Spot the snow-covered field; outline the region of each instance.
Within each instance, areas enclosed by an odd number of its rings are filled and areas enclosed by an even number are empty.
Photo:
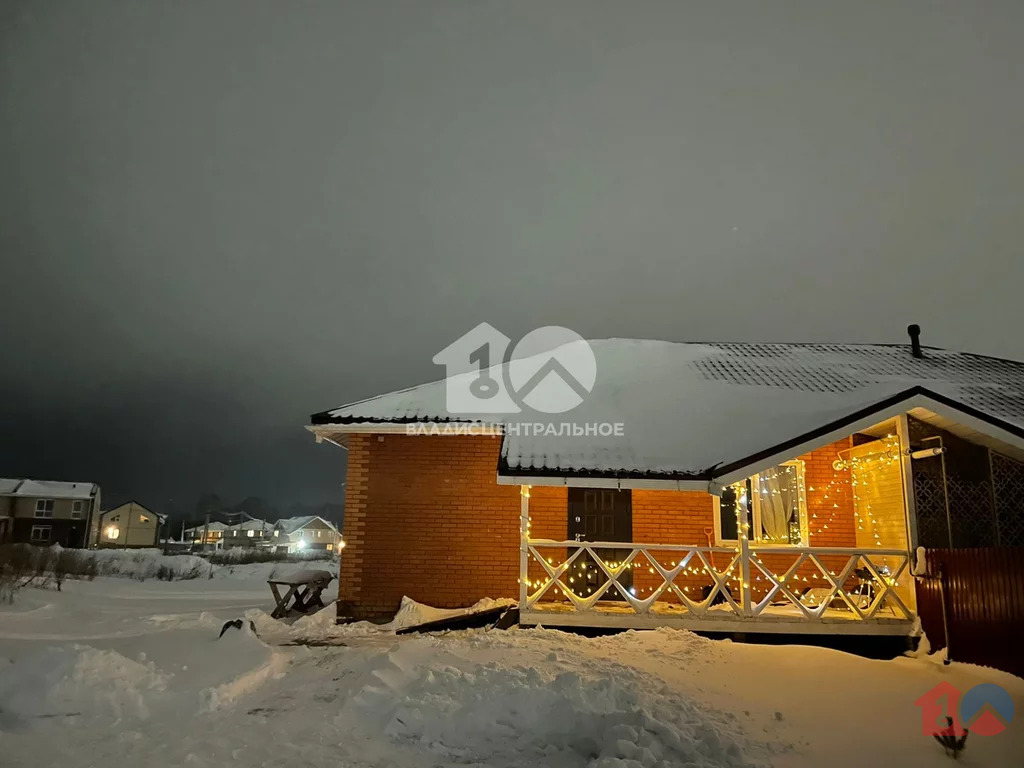
[[[216,570],[213,579],[165,582],[109,578],[65,583],[62,591],[23,589],[13,605],[0,607],[0,765],[7,766],[384,766],[768,766],[952,766],[935,742],[921,735],[920,712],[913,701],[944,679],[964,690],[980,682],[996,682],[1008,688],[1019,707],[1024,700],[1024,681],[987,669],[915,659],[876,661],[816,648],[733,644],[668,630],[591,639],[545,630],[398,636],[368,627],[332,632],[327,614],[286,626],[264,615],[273,607],[265,578],[290,566],[259,563]],[[960,766],[1020,766],[1024,760],[1024,714],[1020,714],[1005,734],[970,738]],[[233,629],[217,640],[223,620],[247,615],[252,618],[261,637]],[[298,638],[322,639],[331,634],[343,646],[315,647],[284,645]]]

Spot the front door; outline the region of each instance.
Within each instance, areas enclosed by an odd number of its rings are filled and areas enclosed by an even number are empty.
[[[631,491],[627,490],[584,488],[568,488],[568,539],[580,541],[621,542],[632,542],[632,533]],[[572,567],[573,584],[574,592],[585,598],[603,584],[607,578],[594,560],[585,552],[577,558]],[[620,562],[629,555],[630,549],[601,548],[595,552],[607,564]],[[632,572],[627,570],[617,578],[620,584],[627,589],[632,588]],[[601,599],[622,599],[621,594],[612,585]]]

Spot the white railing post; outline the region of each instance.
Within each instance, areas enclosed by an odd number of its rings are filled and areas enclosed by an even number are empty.
[[[519,589],[519,604],[520,610],[524,610],[527,602],[528,586],[528,566],[529,554],[528,550],[529,536],[529,506],[530,486],[522,485],[521,490],[520,541],[520,566]]]
[[[753,615],[751,601],[749,530],[748,516],[746,508],[741,518],[740,510],[750,503],[749,499],[752,489],[748,480],[747,489],[747,504],[736,504],[736,509],[738,529],[737,534],[739,554],[740,578],[740,604],[742,616],[749,617]]]
[[[742,616],[749,617],[753,615],[752,611],[750,569],[750,555],[749,540],[745,534],[740,537],[740,591],[742,612]]]

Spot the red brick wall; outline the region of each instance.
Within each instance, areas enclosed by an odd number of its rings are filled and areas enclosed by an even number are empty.
[[[633,539],[641,543],[707,546],[708,540],[705,530],[709,530],[714,542],[714,498],[707,493],[670,491],[634,490],[632,494],[633,520]],[[661,576],[644,556],[639,554],[633,569],[633,585],[639,598],[646,598],[661,584]],[[697,574],[681,573],[674,582],[694,599],[700,599],[700,589],[711,580]],[[649,552],[665,570],[669,570],[686,554],[667,550]],[[666,591],[657,599],[669,602],[678,602],[673,593]],[[691,566],[700,569],[700,560],[691,559]],[[718,567],[724,567],[726,562],[717,563]]]
[[[520,492],[518,486],[497,485],[496,477],[500,438],[485,436],[459,436],[351,435],[349,442],[349,461],[344,528],[346,547],[342,558],[339,614],[361,617],[392,614],[404,595],[437,607],[460,607],[483,597],[516,597],[518,593]]]
[[[810,546],[833,547],[856,547],[856,532],[850,471],[846,469],[835,471],[832,466],[839,450],[846,450],[852,447],[852,438],[845,438],[800,457],[805,463],[805,482],[808,511],[809,542]]]

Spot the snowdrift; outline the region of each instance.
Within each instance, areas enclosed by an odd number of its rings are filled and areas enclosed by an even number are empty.
[[[593,667],[554,657],[545,665],[446,659],[443,640],[425,637],[405,641],[370,659],[353,689],[360,691],[344,705],[338,720],[380,730],[397,745],[415,746],[432,754],[436,761],[494,765],[636,766],[699,765],[708,768],[736,768],[753,765],[744,759],[742,746],[732,734],[729,719],[703,707],[684,694],[669,690],[661,681],[638,670],[613,663]],[[533,644],[536,631],[511,633],[523,644]]]
[[[301,618],[293,624],[291,636],[293,641],[299,643],[309,643],[328,642],[334,639],[389,633],[441,620],[470,615],[515,604],[513,600],[484,598],[469,607],[452,609],[442,609],[423,604],[405,596],[401,600],[399,609],[391,621],[383,624],[363,621],[337,625],[335,607],[331,605],[313,615]],[[258,626],[266,628],[273,632],[274,628],[268,621],[274,621],[262,611],[247,614]]]

